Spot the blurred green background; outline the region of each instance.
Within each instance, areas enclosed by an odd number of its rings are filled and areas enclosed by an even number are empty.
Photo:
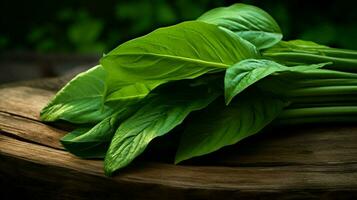
[[[336,47],[352,49],[357,49],[357,15],[356,11],[357,1],[343,0],[322,1],[290,0],[245,0],[239,1],[217,0],[112,0],[101,1],[95,0],[63,0],[59,1],[53,0],[39,0],[21,1],[1,0],[0,5],[1,18],[0,23],[0,83],[62,75],[77,66],[91,67],[97,63],[101,55],[109,51],[118,45],[128,40],[145,34],[159,27],[175,24],[187,20],[194,20],[206,11],[219,6],[227,6],[239,2],[255,5],[265,10],[275,18],[282,28],[285,40],[300,38]]]
[[[357,28],[356,23],[357,19],[356,8],[354,1],[302,1],[292,0],[288,1],[278,0],[246,0],[240,1],[212,0],[180,0],[176,1],[164,0],[119,0],[115,1],[111,0],[104,1],[84,0],[41,1],[37,0],[25,1],[13,1],[3,0],[0,4],[1,18],[0,49],[10,51],[34,51],[44,53],[62,52],[93,53],[102,53],[108,51],[117,45],[129,39],[145,34],[156,28],[177,23],[186,20],[193,20],[209,9],[220,6],[227,6],[236,2],[241,2],[256,5],[269,12],[279,23],[284,33],[285,39],[302,38],[333,46],[353,49],[357,48]]]

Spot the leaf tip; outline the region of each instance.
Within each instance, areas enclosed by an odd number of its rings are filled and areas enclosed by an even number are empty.
[[[232,98],[228,96],[229,97],[225,96],[225,104],[227,107],[230,103],[232,99]]]
[[[51,121],[51,116],[47,113],[49,112],[43,111],[42,110],[39,116],[40,121],[47,122],[53,121],[52,119]]]
[[[183,159],[176,157],[174,163],[176,165],[177,165],[183,161],[185,159]]]
[[[177,152],[176,153],[174,163],[176,165],[180,163],[185,160],[189,159],[191,157],[186,156],[188,155],[182,151],[183,150],[179,148]]]
[[[104,169],[104,175],[108,177],[111,177],[112,176],[112,172],[108,171],[105,171]]]
[[[108,177],[111,177],[113,174],[114,170],[113,170],[105,164],[104,165],[104,175]]]
[[[322,63],[325,65],[331,65],[335,62],[329,61],[331,62]]]

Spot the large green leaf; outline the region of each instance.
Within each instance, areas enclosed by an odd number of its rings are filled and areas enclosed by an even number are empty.
[[[53,121],[61,119],[74,123],[97,123],[113,113],[115,111],[110,107],[104,104],[104,99],[107,88],[105,82],[106,72],[102,66],[98,65],[85,72],[81,73],[73,79],[64,87],[63,87],[41,112],[41,120],[46,121]]]
[[[196,86],[184,87],[181,89],[170,88],[164,92],[161,92],[149,98],[145,105],[141,108],[133,115],[121,124],[115,134],[105,158],[105,171],[107,175],[111,175],[114,171],[127,165],[136,157],[143,152],[147,145],[155,138],[163,135],[167,133],[182,122],[190,112],[204,108],[218,96],[218,93],[211,89],[201,85],[202,86]]]
[[[303,72],[320,68],[331,63],[325,63],[309,65],[303,65],[299,66],[289,67],[282,65],[270,60],[256,59],[248,59],[240,62],[234,65],[226,70],[225,78],[224,82],[225,86],[225,97],[227,105],[233,98],[235,96],[248,87],[258,81],[262,79],[271,74],[279,72]]]
[[[48,121],[65,120],[74,123],[97,123],[114,113],[117,109],[121,109],[131,103],[133,103],[143,98],[154,88],[159,85],[155,82],[124,84],[111,89],[108,89],[107,85],[105,81],[107,77],[107,73],[101,65],[98,65],[78,75],[74,78],[66,85],[64,86],[41,112],[41,120]],[[112,92],[108,94],[108,90]]]
[[[204,155],[215,151],[225,146],[234,144],[247,137],[257,133],[261,130],[279,115],[286,103],[279,99],[262,92],[256,89],[249,89],[237,97],[229,106],[225,106],[222,100],[220,99],[195,115],[191,119],[188,123],[187,127],[183,134],[182,134],[178,150],[176,155],[175,162],[176,163],[198,156]]]
[[[109,86],[119,84],[116,82],[141,83],[148,81],[166,81],[197,78],[197,77],[208,72],[221,71],[233,64],[244,59],[258,57],[258,52],[254,46],[241,38],[228,33],[213,25],[197,21],[188,21],[172,26],[158,29],[142,37],[127,42],[119,46],[101,59],[101,63],[108,72],[109,76],[108,81]]]
[[[228,7],[222,7],[213,9],[205,13],[196,20],[217,25],[226,29],[233,31],[241,37],[255,45],[259,49],[263,49],[268,48],[278,43],[282,38],[282,34],[279,26],[276,22],[268,13],[261,9],[255,6],[238,3],[232,5]]]
[[[64,136],[61,140],[62,145],[64,146],[66,150],[79,157],[86,158],[104,158],[108,148],[111,140],[117,128],[120,123],[131,115],[136,109],[135,105],[130,107],[124,107],[115,113],[108,117],[103,120],[93,127],[86,127],[78,128]]]

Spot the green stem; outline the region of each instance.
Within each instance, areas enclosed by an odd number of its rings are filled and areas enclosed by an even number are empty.
[[[304,108],[319,107],[323,107],[334,106],[332,107],[341,106],[354,106],[356,105],[356,101],[329,101],[329,98],[327,102],[323,101],[317,102],[313,102],[313,101],[302,103],[295,103],[290,104],[288,108]]]
[[[285,95],[288,97],[293,97],[312,96],[318,96],[337,95],[353,95],[357,94],[357,85],[346,85],[348,86],[342,85],[344,86],[326,86],[318,87],[302,88],[294,89],[287,91]]]
[[[355,73],[348,72],[344,72],[326,69],[316,69],[314,70],[310,70],[306,72],[292,73],[288,73],[283,75],[287,78],[289,78],[294,80],[299,79],[305,79],[303,80],[310,79],[357,79],[357,74]],[[356,68],[357,70],[357,66],[356,64]]]
[[[324,55],[318,55],[310,53],[292,52],[263,52],[263,56],[280,61],[287,63],[294,64],[318,63],[327,62],[333,62],[333,65],[329,65],[324,68],[326,68],[335,70],[344,71],[357,72],[357,59],[348,58],[332,57]]]
[[[315,51],[319,52],[321,54],[333,57],[344,58],[357,59],[357,51],[353,50],[344,49],[330,48],[326,48],[322,49],[315,49]]]
[[[335,95],[317,96],[304,96],[296,97],[289,99],[292,103],[292,105],[295,104],[309,104],[313,103],[315,104],[330,103],[334,103],[338,104],[346,102],[357,102],[357,97],[356,95],[352,95],[346,94],[348,95]]]
[[[298,80],[293,83],[300,86],[298,87],[308,87],[325,86],[341,86],[346,85],[344,86],[351,85],[357,85],[357,79],[310,79],[308,80]]]
[[[329,106],[327,107],[322,107],[302,108],[297,108],[287,109],[282,112],[279,116],[278,119],[298,118],[313,117],[322,117],[343,115],[344,116],[351,115],[355,115],[357,118],[357,106]]]
[[[285,125],[295,125],[302,124],[321,123],[346,123],[357,122],[357,116],[327,116],[325,117],[313,117],[299,118],[279,119],[273,122],[273,125],[280,125],[278,126]]]

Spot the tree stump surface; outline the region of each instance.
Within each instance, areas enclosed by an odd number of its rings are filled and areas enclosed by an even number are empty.
[[[103,173],[103,160],[86,160],[78,158],[65,151],[58,140],[69,131],[39,121],[39,113],[55,93],[68,79],[54,78],[6,85],[0,87],[0,180],[2,190],[0,198],[10,196],[23,195],[35,199],[272,199],[357,199],[357,125],[333,125],[295,126],[280,128],[272,128],[237,144],[221,150],[210,155],[177,165],[158,159],[140,158],[113,177],[106,177]]]

